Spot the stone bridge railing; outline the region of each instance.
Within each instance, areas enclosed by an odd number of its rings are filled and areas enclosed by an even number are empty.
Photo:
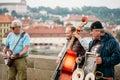
[[[28,62],[29,60],[28,65],[27,74],[28,80],[50,80],[50,78],[55,69],[57,65],[55,61],[56,57],[54,56],[46,56],[36,55],[32,55],[31,57],[31,54],[28,58]],[[7,67],[8,66],[4,65],[4,61],[1,57],[1,54],[0,57],[0,80],[7,80]]]
[[[28,80],[50,80],[50,78],[54,71],[57,65],[55,61],[56,57],[54,56],[47,56],[35,55],[31,55],[27,58],[29,59],[28,69],[27,70],[27,74]],[[8,66],[4,65],[4,61],[0,56],[0,80],[7,80],[7,67]],[[120,65],[117,65],[115,68],[115,80],[120,80]]]

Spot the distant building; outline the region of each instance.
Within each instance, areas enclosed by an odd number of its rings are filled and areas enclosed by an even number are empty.
[[[24,31],[29,33],[30,37],[30,41],[31,45],[33,45],[37,46],[38,49],[39,47],[42,48],[48,46],[46,47],[50,46],[52,47],[53,46],[58,46],[56,47],[60,46],[59,47],[63,46],[66,42],[65,29],[65,27],[60,25],[54,24],[56,25],[52,25],[55,27],[49,27],[48,24],[44,23],[40,23],[36,24],[32,24],[32,27],[30,27],[26,29],[24,29]],[[83,36],[89,41],[91,38],[89,33],[83,30],[84,31],[80,32],[80,35]],[[6,37],[4,37],[3,39],[3,43],[5,41]]]
[[[64,21],[64,25],[68,24],[69,23],[73,24],[75,27],[79,26],[79,24],[83,21],[81,21],[83,16],[81,15],[69,15]],[[102,20],[94,16],[85,16],[88,18],[88,22],[87,25],[84,25],[88,27],[90,26],[92,22],[97,21],[102,21]]]
[[[42,10],[38,12],[42,15],[46,15],[47,17],[47,11],[43,10]]]
[[[26,13],[27,12],[27,8],[26,1],[25,0],[21,0],[21,2],[17,3],[0,3],[0,9],[6,8],[10,13],[14,10],[15,11],[18,13]]]
[[[56,46],[54,45],[59,46],[63,46],[66,42],[67,41],[66,38],[65,33],[65,29],[66,27],[60,25],[56,25],[56,24],[52,26],[55,26],[50,28],[48,25],[44,24],[38,24],[36,25],[32,25],[34,26],[30,28],[25,30],[25,31],[29,33],[31,38],[30,41],[30,42],[32,45],[36,45],[41,47],[45,46],[43,47],[48,46]],[[83,36],[88,40],[92,39],[91,38],[89,33],[83,30],[84,31],[80,32],[80,36]]]
[[[116,38],[117,33],[120,31],[120,27],[119,29],[120,26],[118,25],[119,26],[115,25],[110,27],[110,24],[109,26],[105,25],[105,30],[111,34]]]
[[[33,22],[33,18],[32,20],[29,16],[28,18],[21,18],[22,23],[23,25],[22,26],[23,28],[27,28],[32,27]]]
[[[10,30],[10,26],[13,19],[13,17],[7,14],[4,14],[0,15],[0,44],[2,42],[2,38],[6,32],[8,32]]]

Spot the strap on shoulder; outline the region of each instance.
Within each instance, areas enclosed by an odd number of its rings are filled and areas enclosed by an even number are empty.
[[[26,32],[23,32],[21,35],[21,39],[25,34]]]

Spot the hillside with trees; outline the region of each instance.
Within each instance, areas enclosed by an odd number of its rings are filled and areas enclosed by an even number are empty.
[[[75,15],[84,15],[88,16],[93,15],[99,18],[105,22],[107,22],[112,25],[115,24],[119,25],[120,23],[120,8],[112,9],[105,7],[95,7],[85,6],[81,8],[75,7],[77,8],[68,9],[70,8],[65,8],[57,7],[54,9],[49,7],[45,7],[41,6],[36,8],[37,7],[32,8],[28,6],[28,8],[27,6],[28,12],[25,14],[19,14],[15,12],[17,11],[12,11],[11,14],[15,17],[21,18],[22,17],[30,17],[36,20],[41,20],[43,21],[48,20],[59,21],[60,23],[60,18],[57,16],[66,17],[68,15],[74,14]],[[0,9],[0,14],[7,12],[9,11],[6,9]],[[41,13],[43,10],[44,14]],[[52,15],[57,15],[55,16]]]
[[[54,19],[55,18],[51,18],[48,16],[45,17],[44,15],[44,18],[42,15],[38,14],[39,12],[44,10],[45,11],[49,14],[55,15],[59,15],[64,17],[68,15],[68,14],[72,15],[70,14],[79,15],[85,15],[89,16],[90,15],[94,15],[99,18],[105,22],[108,22],[110,24],[120,24],[120,8],[112,9],[110,9],[106,7],[92,7],[88,6],[90,7],[85,6],[81,8],[73,8],[70,10],[69,8],[65,8],[57,7],[54,9],[53,9],[49,7],[44,7],[32,8],[28,6],[28,9],[30,12],[35,14],[36,12],[36,16],[32,16],[32,17],[39,18],[43,17],[45,20],[46,18],[50,19]]]

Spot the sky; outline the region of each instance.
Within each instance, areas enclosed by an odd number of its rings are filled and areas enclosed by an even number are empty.
[[[88,6],[101,7],[107,7],[112,9],[115,8],[120,8],[120,0],[25,0],[27,1],[27,5],[29,5],[31,7],[35,7],[42,6],[54,8],[57,6],[70,8],[75,7],[73,8],[77,7],[80,8],[84,6]],[[10,2],[19,2],[22,0],[0,0],[0,3],[5,2],[3,3]]]

